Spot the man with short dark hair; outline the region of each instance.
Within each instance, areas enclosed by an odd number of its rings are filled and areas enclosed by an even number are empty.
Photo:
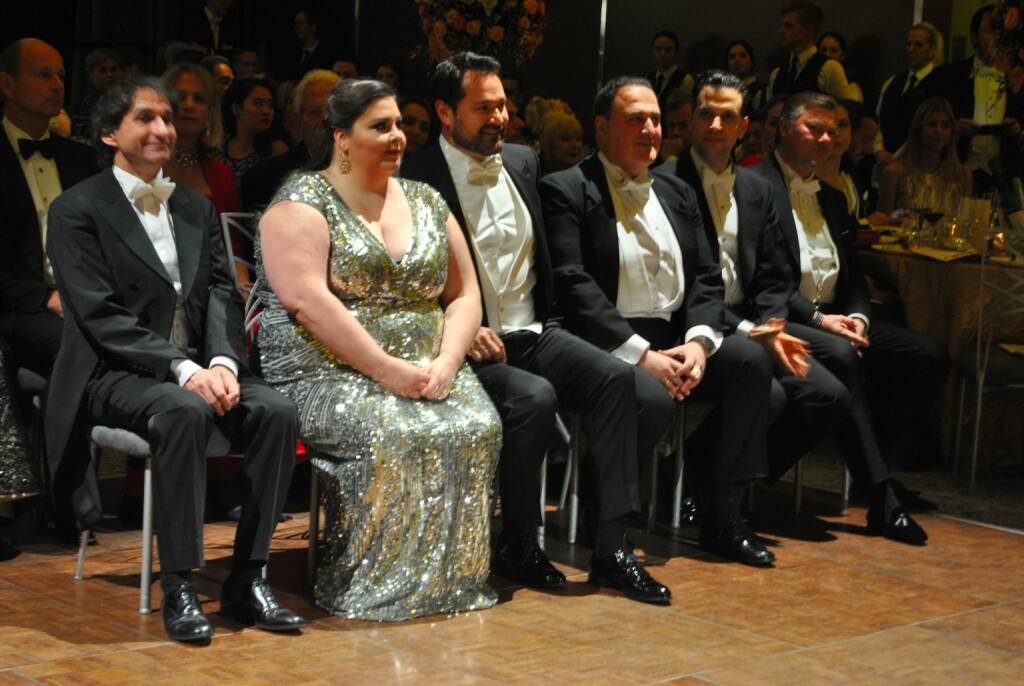
[[[293,26],[294,33],[298,42],[298,50],[295,54],[293,63],[283,78],[291,80],[298,80],[307,72],[314,69],[330,69],[333,63],[332,58],[333,51],[321,37],[319,30],[321,20],[319,14],[312,9],[307,7],[297,11],[294,17]]]
[[[695,110],[692,118],[693,144],[689,151],[676,160],[655,170],[654,175],[676,176],[695,190],[708,241],[720,264],[725,288],[725,312],[726,332],[746,337],[755,326],[773,318],[787,319],[791,276],[779,250],[783,235],[773,202],[771,185],[753,171],[733,164],[731,152],[745,131],[742,80],[731,74],[715,70],[698,75],[695,86]],[[780,362],[775,365],[771,396],[773,422],[768,432],[769,477],[777,479],[829,432],[849,407],[849,392],[823,365],[810,357],[805,375],[799,375]]]
[[[652,51],[656,68],[646,76],[654,89],[663,111],[668,112],[668,99],[678,90],[685,98],[689,99],[692,93],[694,81],[692,76],[677,65],[680,47],[679,37],[671,30],[664,29],[657,31],[652,40]]]
[[[294,459],[297,419],[294,405],[247,370],[240,301],[233,286],[216,211],[206,198],[163,177],[162,166],[169,158],[176,139],[172,96],[159,80],[141,76],[115,85],[97,102],[93,117],[97,149],[113,165],[63,193],[51,207],[48,247],[67,310],[64,339],[50,380],[45,422],[48,457],[56,473],[62,465],[73,426],[80,421],[128,429],[146,438],[152,449],[155,522],[161,571],[163,625],[171,639],[188,642],[209,641],[214,630],[199,606],[191,570],[204,566],[203,534],[207,442],[216,426],[246,451],[241,476],[245,497],[235,538],[233,566],[222,595],[222,610],[272,632],[300,629],[304,620],[280,606],[263,578],[271,536],[284,505]],[[79,499],[81,521],[96,520],[99,504]]]
[[[677,158],[688,149],[691,143],[689,131],[693,108],[693,101],[691,97],[683,94],[681,90],[676,90],[669,97],[666,104],[666,121],[665,132],[660,153],[662,161],[669,161]]]
[[[178,37],[182,40],[195,43],[211,53],[227,54],[234,48],[237,40],[237,28],[230,20],[228,16],[235,0],[206,0],[203,4],[184,14],[178,29]]]
[[[590,582],[620,590],[629,598],[656,604],[670,604],[671,592],[651,577],[636,558],[627,534],[629,515],[639,510],[638,461],[647,459],[672,419],[671,397],[656,386],[654,379],[568,332],[554,306],[551,266],[537,188],[540,161],[529,147],[503,143],[508,117],[498,61],[471,53],[460,53],[438,65],[430,87],[443,132],[437,144],[409,159],[402,167],[402,176],[430,183],[441,192],[465,234],[474,256],[484,307],[484,321],[469,352],[475,370],[503,420],[503,445],[499,468],[504,530],[494,558],[494,570],[501,575],[534,587],[561,587],[566,582],[537,546],[539,467],[553,435],[556,408],[582,413],[589,454],[582,467],[593,474],[596,532],[590,517],[585,517],[595,538]]]
[[[240,79],[247,77],[259,77],[264,75],[260,59],[260,52],[256,48],[250,47],[241,47],[235,51],[233,68],[235,77]]]
[[[868,526],[871,531],[900,542],[922,545],[928,536],[909,514],[906,507],[926,507],[930,504],[916,498],[891,478],[871,414],[871,402],[881,402],[879,395],[889,396],[884,405],[890,422],[904,434],[916,437],[945,381],[949,362],[943,346],[923,335],[879,321],[870,322],[870,306],[864,281],[853,257],[853,239],[860,225],[849,213],[843,193],[815,179],[814,170],[832,152],[836,126],[836,100],[822,94],[801,93],[786,100],[780,120],[780,140],[772,158],[752,169],[771,183],[784,241],[779,247],[791,277],[787,331],[808,342],[813,355],[846,386],[852,399],[849,418],[838,425],[839,444],[857,481],[870,486]],[[869,396],[870,389],[886,391]]]
[[[599,152],[570,169],[545,176],[540,185],[554,266],[556,295],[571,331],[656,381],[663,398],[680,400],[688,396],[715,404],[713,412],[687,442],[687,450],[706,509],[701,524],[701,545],[730,559],[757,566],[770,566],[775,560],[740,515],[741,501],[751,480],[766,475],[765,435],[772,364],[767,351],[750,340],[734,336],[724,337],[723,286],[721,271],[710,250],[693,190],[674,176],[647,176],[661,141],[660,110],[648,80],[621,76],[603,85],[595,100],[595,129]]]
[[[842,64],[835,60],[828,59],[816,49],[815,39],[824,17],[821,7],[809,2],[791,2],[782,9],[777,35],[781,46],[788,50],[787,63],[771,70],[766,94],[769,99],[778,95],[789,95],[805,91],[820,92],[839,98],[849,97],[850,87]]]

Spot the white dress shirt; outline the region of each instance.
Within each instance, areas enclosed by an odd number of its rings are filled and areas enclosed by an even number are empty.
[[[734,192],[735,178],[731,164],[720,174],[711,169],[691,146],[690,153],[701,179],[703,192],[708,204],[718,239],[720,262],[725,290],[725,304],[729,306],[737,305],[743,301],[744,295],[738,269],[738,207]],[[736,330],[745,336],[753,327],[753,322],[743,319]]]
[[[973,74],[974,106],[974,120],[979,126],[1003,124],[1007,104],[1005,76],[995,68],[984,65],[975,57]],[[981,169],[991,173],[989,162],[1000,155],[1000,135],[976,135],[971,138],[971,146],[964,165],[970,170]]]
[[[822,66],[817,79],[818,88],[823,93],[837,98],[857,100],[860,89],[849,84],[842,64],[835,60],[829,59]],[[803,71],[811,57],[819,51],[812,45],[797,55],[797,77]],[[792,54],[789,54],[785,66],[775,68],[770,72],[767,99],[771,99],[775,93],[775,83],[781,69],[788,71]],[[859,100],[863,100],[862,93]]]
[[[453,146],[443,136],[439,139],[442,152],[447,162],[466,223],[481,282],[482,294],[489,327],[501,334],[516,330],[529,330],[540,334],[543,325],[536,318],[533,295],[536,278],[534,267],[534,235],[530,215],[511,178],[502,165],[500,153],[478,161]]]
[[[167,200],[174,189],[175,184],[164,178],[162,169],[152,182],[147,182],[115,165],[113,171],[115,178],[121,187],[152,244],[167,274],[171,278],[177,299],[175,314],[169,341],[183,350],[188,347],[187,320],[183,300],[181,278],[172,222]],[[202,367],[185,357],[171,362],[170,373],[180,386],[184,386],[192,375]],[[232,358],[219,355],[210,359],[210,366],[221,365],[231,370],[237,378],[238,371],[237,363]],[[154,189],[154,193],[148,193],[149,189]]]
[[[684,276],[682,254],[672,226],[657,196],[653,191],[650,178],[646,173],[633,179],[623,170],[609,161],[602,153],[597,153],[604,169],[614,207],[619,248],[619,275],[616,308],[625,318],[659,318],[668,321],[684,302]],[[611,353],[629,364],[637,364],[651,344],[636,333]],[[687,331],[683,340],[688,342],[697,336],[705,336],[713,342],[715,352],[722,339],[721,333],[705,325],[696,325]]]
[[[51,135],[49,129],[38,139],[32,137],[5,117],[2,122],[4,130],[19,162],[31,194],[39,225],[41,244],[43,248],[43,261],[44,277],[48,285],[55,288],[55,281],[50,263],[45,251],[47,231],[47,217],[50,204],[62,191],[56,159],[47,159],[36,150],[27,160],[21,156],[18,143],[19,139],[40,140],[49,139]]]
[[[776,150],[775,155],[781,167],[786,183],[799,245],[801,277],[799,287],[799,293],[816,305],[834,303],[840,267],[838,250],[834,242],[818,201],[817,194],[820,189],[820,182],[812,176],[805,180],[785,162]],[[861,319],[867,324],[869,319],[861,313],[852,313],[847,315]]]

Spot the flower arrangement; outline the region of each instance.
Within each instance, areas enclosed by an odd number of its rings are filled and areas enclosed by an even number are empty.
[[[467,50],[496,57],[505,67],[518,67],[532,58],[537,47],[542,43],[546,24],[546,4],[544,0],[415,0],[427,43],[414,50],[413,56],[424,58],[433,63],[441,62],[456,53]]]

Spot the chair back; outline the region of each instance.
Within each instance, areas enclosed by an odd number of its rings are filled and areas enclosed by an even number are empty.
[[[984,378],[991,356],[992,344],[1000,342],[1000,324],[1013,317],[1024,314],[1024,254],[1021,249],[1022,244],[1008,238],[1010,230],[992,231],[982,242],[979,287],[978,316],[976,346],[976,371],[980,378]],[[1000,255],[993,255],[994,246],[999,249]]]
[[[247,295],[250,288],[248,284],[243,283],[239,277],[239,266],[252,275],[255,270],[255,265],[235,250],[235,238],[248,248],[245,255],[252,255],[256,240],[254,225],[257,217],[256,213],[234,212],[225,212],[220,215],[223,239],[231,268],[232,277],[239,292]]]

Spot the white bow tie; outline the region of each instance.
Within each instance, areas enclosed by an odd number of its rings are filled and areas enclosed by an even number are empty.
[[[652,188],[652,179],[645,173],[635,179],[631,179],[627,178],[619,182],[616,186],[618,192],[632,198],[639,203],[645,204]]]
[[[175,189],[175,183],[164,177],[157,177],[151,183],[139,182],[129,191],[129,199],[144,212],[150,211],[155,214],[159,213],[159,204],[167,201]],[[156,202],[150,202],[151,198]]]
[[[734,186],[735,178],[731,169],[721,174],[716,174],[710,171],[705,174],[703,181],[711,188],[726,195],[731,194]]]
[[[499,153],[488,157],[481,161],[471,164],[467,176],[467,182],[472,185],[493,186],[499,179],[503,166],[502,159]]]
[[[791,180],[789,188],[790,193],[805,193],[811,195],[815,195],[820,189],[820,183],[817,179],[812,177],[811,179],[805,179],[795,178]]]

